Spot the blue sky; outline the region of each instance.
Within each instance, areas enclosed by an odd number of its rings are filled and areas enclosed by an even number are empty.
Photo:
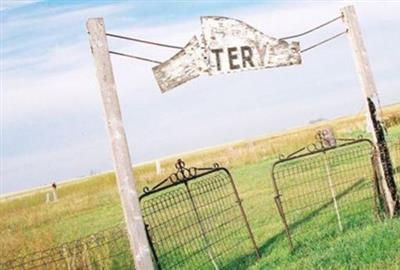
[[[105,17],[107,31],[184,46],[193,34],[200,33],[200,15],[220,15],[241,19],[270,36],[279,37],[301,32],[339,14],[339,9],[351,2],[329,2],[205,1],[201,2],[181,1],[89,1],[4,1],[1,7],[1,84],[2,103],[1,110],[2,123],[1,160],[1,193],[7,193],[85,175],[112,169],[110,154],[102,113],[101,103],[85,27],[86,20],[91,17]],[[137,163],[164,156],[305,125],[311,120],[319,118],[331,118],[360,112],[364,105],[356,74],[348,41],[343,37],[303,55],[303,65],[196,79],[166,94],[161,94],[151,72],[152,64],[113,56],[112,60],[133,162]],[[381,2],[355,3],[382,103],[387,104],[400,102],[398,67],[400,52],[397,46],[400,40],[400,3]],[[115,40],[109,40],[112,49],[161,60],[170,58],[176,51]],[[299,40],[303,48],[344,29],[343,25],[339,22]]]

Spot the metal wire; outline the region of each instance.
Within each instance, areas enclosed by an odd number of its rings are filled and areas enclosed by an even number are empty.
[[[341,36],[347,33],[349,31],[347,30],[344,31],[333,36],[322,41],[315,44],[300,51],[302,53],[317,47],[332,40]]]
[[[110,33],[106,33],[106,35],[115,38],[123,39],[136,42],[152,45],[169,48],[176,49],[183,49],[183,47],[179,46],[161,43],[146,40],[130,37]],[[290,39],[302,36],[308,34],[321,28],[334,22],[342,17],[342,15],[337,17],[330,20],[302,33],[294,35],[281,38],[282,39]],[[162,62],[155,60],[151,59],[132,55],[113,51],[109,51],[109,53],[121,56],[132,58],[139,60],[160,64]],[[346,31],[336,35],[323,41],[305,49],[300,52],[304,52],[314,48],[331,40],[347,32],[347,29]]]
[[[106,33],[106,35],[111,37],[123,39],[136,42],[148,44],[163,47],[177,49],[183,49],[183,47],[155,42],[146,40],[129,37],[110,33]],[[302,36],[308,34],[321,28],[334,22],[343,17],[341,15],[315,27],[307,31],[294,35],[281,38],[282,39],[290,39]],[[112,51],[108,53],[135,59],[158,64],[161,64],[162,62],[155,60],[138,56]],[[301,50],[301,53],[305,52],[319,46],[336,38],[348,32],[346,30],[329,38],[324,40],[309,47],[305,49]]]
[[[136,56],[124,53],[117,52],[113,51],[109,51],[110,54],[113,54],[126,57],[133,58],[139,60],[145,61],[158,64],[161,64],[162,62],[155,60],[147,58]]]
[[[279,39],[290,39],[302,36],[310,33],[317,30],[338,20],[342,18],[342,15],[339,16],[330,20],[315,27],[311,29],[306,31],[299,34],[294,35],[281,38]]]
[[[59,246],[15,258],[0,265],[1,270],[21,269],[25,270],[36,269],[110,269],[119,265],[121,269],[134,269],[132,256],[130,252],[128,239],[124,227],[119,225],[70,242],[64,243]]]
[[[106,33],[106,35],[111,37],[128,40],[131,41],[142,43],[153,45],[163,47],[177,49],[183,49],[183,47],[172,45],[155,42],[146,40],[129,37],[125,36],[108,33]]]

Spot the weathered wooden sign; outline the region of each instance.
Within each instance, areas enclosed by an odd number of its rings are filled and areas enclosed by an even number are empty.
[[[162,63],[152,69],[156,79],[162,92],[170,90],[206,72],[208,68],[205,60],[203,51],[200,46],[200,44],[196,36],[194,36],[183,49],[167,61]]]
[[[168,91],[181,84],[203,74],[214,75],[241,71],[292,65],[301,63],[300,47],[298,42],[290,42],[270,37],[245,23],[239,20],[225,17],[206,16],[201,18],[202,33],[200,39],[193,37],[185,47],[170,59],[153,68],[153,72],[162,92]]]
[[[289,43],[285,41],[270,37],[239,20],[223,17],[206,16],[201,18],[202,34],[209,67],[208,71],[210,75],[239,71],[273,67],[284,66],[301,63],[299,51],[299,42]]]

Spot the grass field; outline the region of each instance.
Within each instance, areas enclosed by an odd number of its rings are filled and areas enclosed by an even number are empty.
[[[323,205],[316,203],[309,211],[319,210],[317,217],[303,223],[302,230],[294,235],[296,249],[290,253],[282,223],[273,200],[274,195],[271,177],[271,168],[279,153],[289,153],[305,145],[314,141],[315,130],[322,126],[332,126],[340,137],[356,137],[362,133],[362,116],[358,115],[294,130],[288,133],[253,139],[182,155],[188,166],[205,166],[217,162],[230,168],[236,183],[256,239],[263,256],[260,260],[256,261],[249,247],[239,253],[232,251],[230,268],[235,269],[250,267],[250,269],[400,269],[400,219],[379,222],[373,217],[371,205],[363,200],[350,200],[345,195],[342,200],[346,202],[343,214],[344,233],[338,232],[336,216],[332,210],[325,213]],[[114,176],[111,172],[83,179],[77,182],[61,185],[58,192],[59,202],[45,204],[45,190],[0,200],[0,246],[1,262],[32,252],[43,250],[122,224],[122,214]],[[173,163],[178,157],[172,157],[161,161],[163,171],[162,175],[156,176],[154,162],[133,168],[140,190],[146,185],[152,185],[165,176],[174,171]],[[352,171],[355,177],[348,173],[343,179],[342,189],[337,190],[338,197],[359,180],[366,182],[371,172],[366,172],[361,168],[352,167],[351,162],[341,160],[335,161],[347,171]],[[301,207],[300,203],[307,201],[307,207],[313,199],[309,198],[286,207],[288,211],[293,208],[293,216],[289,215],[291,222],[295,223],[311,213],[309,212],[295,213]],[[389,128],[390,139],[400,141],[400,125],[395,121]],[[400,104],[385,109],[386,119],[394,119],[400,115]],[[103,269],[124,269],[123,264],[110,260],[104,262]],[[353,198],[370,198],[369,188],[364,186]],[[286,188],[287,196],[296,199],[299,190]],[[398,149],[392,156],[398,168],[400,165],[400,152]],[[324,189],[324,201],[329,201],[330,193]],[[118,248],[126,248],[126,239]],[[311,188],[306,192],[311,194],[317,192]],[[130,261],[125,255],[119,260]],[[399,169],[396,180],[400,183]],[[109,250],[101,250],[105,255]],[[349,214],[354,210],[358,213]],[[333,180],[340,181],[340,177]]]

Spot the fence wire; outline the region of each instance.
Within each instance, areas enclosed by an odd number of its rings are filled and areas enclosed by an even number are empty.
[[[116,226],[89,236],[72,241],[53,248],[15,258],[0,265],[1,270],[22,270],[44,269],[48,270],[73,269],[134,269],[132,257],[130,252],[128,240],[125,229],[120,226]]]

